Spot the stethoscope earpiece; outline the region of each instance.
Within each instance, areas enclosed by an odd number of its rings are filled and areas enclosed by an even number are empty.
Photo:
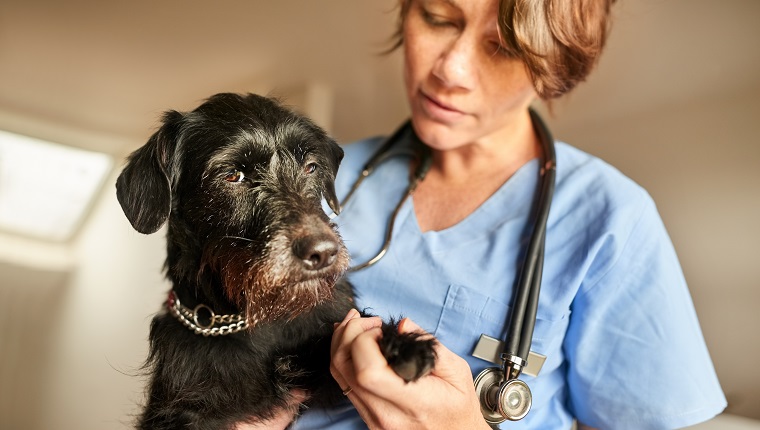
[[[507,420],[514,421],[520,420],[526,416],[532,407],[532,394],[527,384],[519,379],[504,381],[504,373],[502,369],[495,367],[491,367],[482,371],[474,381],[475,390],[480,402],[482,415],[489,425],[499,424]]]

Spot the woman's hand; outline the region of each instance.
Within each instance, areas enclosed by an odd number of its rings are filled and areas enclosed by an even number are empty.
[[[415,382],[407,383],[390,368],[380,350],[377,342],[381,335],[380,327],[382,323],[378,317],[362,318],[356,310],[351,310],[342,322],[336,326],[332,341],[331,356],[331,373],[342,389],[348,391],[347,395],[367,425],[372,429],[490,429],[481,415],[479,403],[475,393],[470,369],[466,362],[438,342],[436,346],[437,360],[434,371]],[[401,332],[422,332],[421,328],[406,318],[398,325]]]

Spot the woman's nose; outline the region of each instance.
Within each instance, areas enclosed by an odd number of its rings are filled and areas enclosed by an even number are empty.
[[[475,71],[477,67],[474,54],[473,44],[463,37],[459,37],[451,42],[440,54],[435,63],[433,69],[433,75],[437,77],[446,87],[472,89],[475,81]]]

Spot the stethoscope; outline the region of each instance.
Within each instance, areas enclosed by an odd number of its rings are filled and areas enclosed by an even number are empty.
[[[516,421],[525,417],[532,407],[532,394],[527,384],[518,378],[527,364],[536,317],[544,257],[546,226],[555,184],[556,160],[554,141],[547,126],[536,112],[530,108],[530,116],[543,150],[542,164],[532,232],[513,298],[512,310],[510,314],[507,335],[500,356],[502,367],[490,367],[482,371],[474,380],[475,388],[480,401],[481,411],[486,421],[493,426],[507,420]],[[403,154],[412,156],[414,168],[406,191],[394,210],[387,226],[383,245],[376,255],[363,263],[351,267],[348,271],[357,271],[376,264],[388,251],[396,218],[405,201],[412,195],[431,167],[432,159],[429,148],[420,141],[408,120],[382,144],[366,163],[341,205],[345,206],[365,179],[370,176],[378,165],[392,156]],[[391,151],[394,145],[407,133],[411,133],[412,145],[404,152]]]

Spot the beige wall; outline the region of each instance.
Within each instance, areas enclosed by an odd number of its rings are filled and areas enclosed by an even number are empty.
[[[150,317],[161,305],[168,287],[162,279],[161,271],[164,255],[163,230],[151,236],[144,236],[133,230],[122,213],[115,197],[114,177],[105,186],[95,211],[73,247],[79,265],[73,273],[64,298],[61,303],[60,316],[52,330],[53,348],[50,358],[52,367],[41,407],[40,429],[98,429],[127,428],[136,404],[142,399],[142,381],[136,376],[147,351],[147,336]]]
[[[143,236],[133,230],[117,205],[112,177],[104,189],[88,222],[76,241],[64,250],[52,251],[71,253],[74,268],[49,272],[20,262],[12,267],[0,267],[3,279],[0,289],[0,298],[15,297],[14,301],[0,300],[0,315],[14,316],[14,321],[3,320],[0,326],[0,375],[4,377],[0,387],[0,429],[17,430],[96,430],[128,428],[137,403],[142,399],[142,381],[138,376],[139,367],[147,352],[146,338],[151,314],[159,308],[168,287],[162,279],[161,270],[164,255],[163,230],[151,236]]]

